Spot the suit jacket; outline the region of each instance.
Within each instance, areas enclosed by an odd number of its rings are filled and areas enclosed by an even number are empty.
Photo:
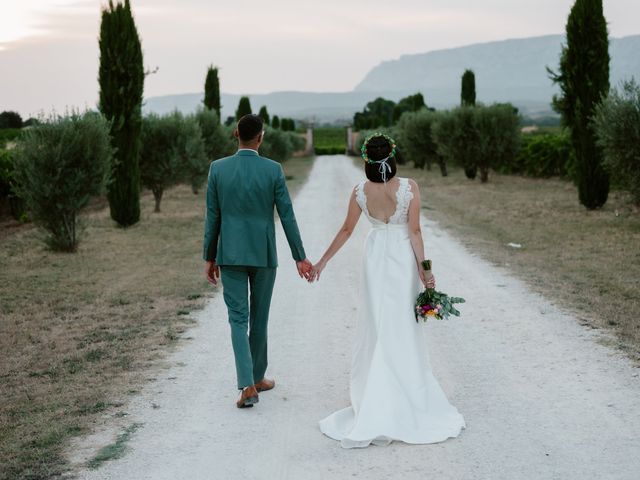
[[[306,257],[281,165],[275,161],[259,156],[257,152],[250,150],[239,150],[235,155],[217,160],[212,163],[209,171],[206,204],[206,212],[203,256],[206,261],[215,260],[218,265],[235,265],[274,268],[278,265],[275,236],[274,207],[276,208],[285,232],[294,260],[301,261]]]

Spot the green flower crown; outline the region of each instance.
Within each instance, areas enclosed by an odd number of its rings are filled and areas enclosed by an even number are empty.
[[[382,137],[386,139],[392,149],[391,153],[389,154],[388,158],[393,158],[396,154],[396,145],[395,140],[388,136],[380,132],[375,132],[367,137],[364,141],[361,148],[361,155],[364,161],[368,163],[377,163],[369,159],[367,153],[367,146],[370,140],[375,137]]]

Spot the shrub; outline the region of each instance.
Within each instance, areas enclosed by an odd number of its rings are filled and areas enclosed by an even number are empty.
[[[344,154],[346,149],[344,148],[333,146],[322,146],[320,147],[314,147],[314,153],[317,155],[333,155]]]
[[[518,151],[520,135],[519,125],[520,121],[516,110],[511,104],[496,104],[488,107],[476,107],[474,113],[477,118],[477,127],[479,131],[480,147],[480,153],[476,162],[480,172],[481,182],[487,182],[489,169],[514,162]]]
[[[155,203],[155,212],[160,212],[161,201],[164,191],[169,187],[182,181],[189,183],[196,194],[207,178],[209,162],[205,150],[205,145],[200,127],[195,116],[183,116],[179,111],[162,117],[151,113],[143,119],[142,147],[140,160],[142,184],[153,192]],[[216,117],[213,111],[207,110],[206,116],[210,114]]]
[[[617,182],[624,187],[629,189],[633,196],[636,204],[640,206],[640,86],[632,80],[623,85],[620,91],[614,89],[611,93],[596,109],[593,121],[597,136],[599,146],[603,149],[605,158],[605,165],[610,171]]]
[[[15,150],[14,169],[15,191],[23,199],[33,221],[48,232],[47,242],[54,250],[75,251],[78,243],[78,214],[87,203],[92,195],[100,194],[107,182],[112,151],[109,134],[109,123],[101,116],[93,112],[52,119],[25,132]]]
[[[0,150],[0,207],[8,200],[11,215],[15,219],[23,222],[28,220],[28,216],[25,207],[24,202],[16,193],[12,184],[14,181],[14,169],[11,151],[5,150]]]
[[[266,157],[279,162],[283,162],[290,158],[294,151],[304,148],[304,139],[295,133],[291,132],[285,132],[281,130],[277,130],[271,127],[266,127],[264,139],[260,148],[260,152],[262,156]]]
[[[16,129],[9,128],[5,129],[0,129],[0,148],[5,148],[7,143],[18,140],[23,131],[22,129]]]
[[[201,128],[198,121],[195,116],[191,115],[186,117],[181,118],[179,134],[176,140],[176,152],[179,158],[179,166],[182,172],[182,176],[190,185],[194,194],[197,194],[200,189],[207,179],[210,161],[206,153],[206,148]],[[176,114],[180,118],[181,114]]]
[[[235,151],[236,145],[233,139],[231,130],[225,126],[222,126],[219,122],[217,116],[213,110],[201,109],[196,112],[195,117],[200,127],[204,144],[206,157],[210,161],[230,155]]]
[[[570,137],[567,131],[556,134],[551,133],[537,134],[530,134],[522,136],[520,149],[513,163],[503,163],[497,166],[496,170],[508,174],[520,174],[528,176],[548,178],[554,176],[569,177],[572,163],[572,149]]]
[[[277,115],[274,115],[271,122],[271,127],[274,129],[279,129],[281,128],[280,119]]]
[[[296,126],[294,120],[290,118],[282,118],[280,121],[280,128],[284,131],[295,131]]]
[[[472,179],[476,177],[478,165],[477,161],[481,153],[481,142],[475,107],[460,107],[449,112],[440,113],[434,127],[434,137],[436,141],[438,153],[443,156],[446,162],[460,165],[464,168],[467,178]]]
[[[442,156],[438,154],[437,147],[434,139],[433,130],[438,114],[430,111],[425,108],[419,111],[404,113],[400,118],[396,126],[397,136],[396,140],[402,149],[403,153],[407,159],[412,160],[416,168],[426,168],[430,170],[433,162],[439,163],[443,176],[446,176],[446,165]]]
[[[181,127],[181,117],[176,114],[161,117],[153,113],[143,118],[142,129],[142,143],[140,159],[141,181],[144,186],[153,192],[155,203],[155,212],[160,212],[160,206],[164,190],[170,186],[178,182],[179,170],[179,157],[176,150],[176,143]]]
[[[8,197],[11,192],[11,179],[13,175],[13,166],[10,152],[6,150],[0,150],[0,201],[4,201]]]

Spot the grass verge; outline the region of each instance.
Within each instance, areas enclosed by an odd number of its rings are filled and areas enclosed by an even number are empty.
[[[10,234],[0,236],[0,389],[0,479],[45,479],[64,472],[67,466],[62,449],[71,437],[87,432],[98,415],[119,415],[128,395],[138,390],[147,379],[145,372],[158,363],[193,322],[187,314],[201,306],[210,291],[202,276],[201,246],[204,211],[204,192],[194,195],[187,186],[178,186],[166,192],[161,213],[153,214],[153,197],[147,192],[141,198],[142,219],[138,224],[127,229],[116,228],[110,219],[106,202],[98,199],[82,218],[86,230],[76,254],[55,253],[45,249],[37,230],[29,225],[13,228]],[[283,163],[292,195],[304,184],[312,163],[312,158],[296,158]]]
[[[640,214],[632,205],[630,196],[626,192],[612,191],[606,205],[601,210],[589,211],[579,204],[577,190],[571,183],[556,179],[536,179],[492,173],[488,185],[466,179],[461,169],[453,168],[449,177],[443,178],[435,170],[430,172],[402,166],[399,174],[413,178],[420,184],[425,214],[456,235],[471,249],[498,265],[507,267],[523,279],[536,291],[573,312],[582,322],[595,328],[603,327],[615,332],[620,347],[636,360],[640,359]],[[510,247],[508,243],[519,244],[521,248]]]

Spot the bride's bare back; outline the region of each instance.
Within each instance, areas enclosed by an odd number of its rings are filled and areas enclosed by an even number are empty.
[[[400,187],[400,183],[399,178],[395,177],[385,183],[376,183],[369,181],[365,183],[363,187],[366,198],[367,208],[370,216],[382,222],[387,223],[397,210],[397,194]]]

